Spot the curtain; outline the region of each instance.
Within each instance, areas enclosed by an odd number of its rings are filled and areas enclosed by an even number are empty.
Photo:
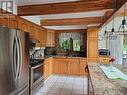
[[[108,44],[111,55],[111,57],[115,58],[115,64],[119,64],[122,65],[122,55],[123,45],[124,35],[109,35],[109,46]]]

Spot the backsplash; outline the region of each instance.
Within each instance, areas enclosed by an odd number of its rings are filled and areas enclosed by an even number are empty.
[[[31,57],[37,59],[35,58],[40,58],[38,59],[43,58],[44,58],[44,51],[45,47],[40,47],[42,48],[38,47],[36,47],[30,51],[30,55]]]

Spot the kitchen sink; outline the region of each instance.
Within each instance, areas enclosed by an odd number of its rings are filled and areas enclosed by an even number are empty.
[[[122,71],[117,68],[113,66],[107,66],[101,65],[100,67],[106,76],[110,79],[124,80],[127,80],[127,75],[122,72]]]

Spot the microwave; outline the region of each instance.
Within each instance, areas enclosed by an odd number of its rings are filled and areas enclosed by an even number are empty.
[[[110,51],[107,49],[99,49],[99,56],[110,56]]]

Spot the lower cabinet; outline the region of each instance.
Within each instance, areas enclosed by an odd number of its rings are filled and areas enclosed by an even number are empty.
[[[87,64],[87,63],[86,59],[74,58],[54,58],[54,62],[53,65],[54,63],[53,68],[53,74],[57,74],[68,75],[72,75],[83,76],[88,74],[85,72],[85,68]]]
[[[110,63],[110,59],[112,58],[108,57],[104,56],[106,57],[99,57],[99,63],[108,64]]]
[[[49,58],[45,60],[44,65],[44,78],[45,80],[52,74],[68,75],[80,76],[84,76],[87,75],[87,72],[85,72],[85,68],[87,64],[87,63],[86,59],[80,58]]]

